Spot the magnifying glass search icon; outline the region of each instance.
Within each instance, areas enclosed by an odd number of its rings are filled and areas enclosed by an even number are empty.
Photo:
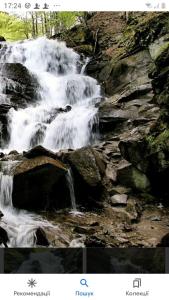
[[[81,279],[80,282],[81,285],[88,287],[87,280],[85,279]]]

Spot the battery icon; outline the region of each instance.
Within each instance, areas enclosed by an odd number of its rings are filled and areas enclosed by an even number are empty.
[[[161,7],[162,9],[166,9],[166,3],[164,1],[162,4],[161,2]]]

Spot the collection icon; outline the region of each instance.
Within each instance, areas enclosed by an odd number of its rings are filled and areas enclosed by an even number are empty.
[[[133,281],[133,288],[140,288],[141,286],[141,278],[135,278]]]

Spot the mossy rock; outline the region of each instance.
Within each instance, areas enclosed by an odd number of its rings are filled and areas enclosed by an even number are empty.
[[[162,37],[157,39],[152,43],[149,46],[150,55],[155,62],[168,47],[169,45],[169,34],[167,34],[163,36]]]
[[[169,106],[169,95],[168,91],[165,91],[165,90],[161,93],[160,94],[157,98],[157,102],[160,106],[162,104],[168,106]]]
[[[149,145],[149,149],[156,151],[164,150],[168,150],[169,152],[169,129],[166,129],[156,137],[150,136],[147,138],[147,141]]]
[[[144,49],[151,43],[156,39],[162,36],[163,35],[168,33],[169,27],[169,13],[148,13],[150,14],[145,14],[145,16],[139,19],[136,25],[131,24],[133,25],[127,26],[127,27],[122,38],[121,43],[125,46],[127,53],[130,53]]]
[[[146,175],[130,164],[118,169],[117,174],[117,180],[122,184],[128,187],[130,187],[137,191],[146,192],[144,191],[149,191],[150,187],[150,183],[149,180]]]
[[[158,68],[162,68],[168,66],[169,64],[169,41],[165,43],[164,43],[159,50],[158,54],[157,52],[157,57],[155,61],[156,64]]]
[[[116,48],[113,52],[113,57],[105,66],[101,71],[99,74],[99,79],[100,81],[104,81],[108,79],[112,71],[117,66],[115,65],[120,63],[118,62],[124,57],[126,53],[124,47],[118,47],[120,48]]]
[[[53,39],[57,38],[58,39],[66,42],[67,46],[72,48],[83,45],[94,45],[94,40],[93,35],[91,31],[88,27],[82,25],[78,25],[71,28],[71,29],[64,32],[59,33],[52,37]]]
[[[114,95],[116,93],[123,93],[127,90],[133,93],[133,89],[139,91],[141,90],[140,86],[149,84],[150,80],[148,76],[150,68],[151,68],[153,63],[149,53],[147,50],[144,50],[124,58],[116,61],[113,58],[102,71],[102,78],[104,74],[104,80],[106,80],[106,93],[110,95]],[[147,87],[142,94],[146,94],[150,91],[151,87],[150,85],[147,91]]]
[[[88,56],[92,56],[93,54],[94,49],[92,45],[88,44],[84,45],[82,45],[74,47],[74,49],[76,52],[84,54]]]

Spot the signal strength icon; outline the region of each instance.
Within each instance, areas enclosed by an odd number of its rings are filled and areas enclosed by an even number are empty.
[[[147,3],[145,4],[148,8],[152,8],[152,4],[151,3]]]

